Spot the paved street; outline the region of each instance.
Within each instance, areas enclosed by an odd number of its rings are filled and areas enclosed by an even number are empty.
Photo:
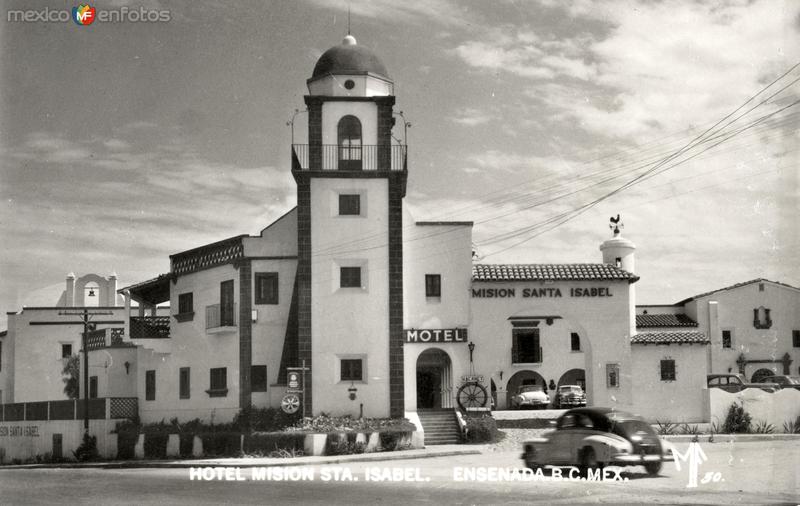
[[[522,475],[486,476],[497,481],[478,481],[483,475],[471,476],[470,472],[491,473],[493,468],[519,467],[518,450],[487,451],[481,455],[465,455],[424,459],[353,463],[328,466],[256,468],[256,473],[271,469],[273,480],[251,480],[253,469],[241,467],[240,474],[244,481],[190,481],[190,469],[56,469],[0,470],[0,503],[5,504],[187,504],[372,504],[594,504],[598,503],[617,504],[797,504],[800,499],[800,443],[785,441],[703,444],[702,448],[709,459],[698,467],[698,487],[688,489],[689,467],[684,464],[679,472],[674,464],[667,464],[659,477],[649,478],[640,467],[621,474],[622,481],[605,482],[567,481],[515,481]],[[279,481],[287,472],[295,473],[300,481]],[[685,454],[689,444],[677,444],[678,449]],[[229,478],[236,478],[236,468],[228,468]],[[207,470],[209,476],[217,472]]]

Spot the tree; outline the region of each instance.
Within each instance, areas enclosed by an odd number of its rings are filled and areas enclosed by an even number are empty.
[[[62,371],[63,378],[62,379],[65,385],[63,390],[69,399],[79,399],[80,360],[78,355],[71,355],[68,359]]]

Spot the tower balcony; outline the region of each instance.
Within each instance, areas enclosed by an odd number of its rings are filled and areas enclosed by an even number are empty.
[[[310,170],[321,171],[407,171],[407,145],[322,145],[292,144],[292,171]]]

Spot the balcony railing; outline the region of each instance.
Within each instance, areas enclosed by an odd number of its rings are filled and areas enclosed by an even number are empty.
[[[401,145],[367,145],[351,146],[294,144],[292,152],[292,170],[316,170],[371,171],[407,171],[407,146]]]
[[[222,330],[228,328],[236,327],[238,324],[238,316],[236,304],[234,304],[223,307],[219,304],[206,306],[206,329],[210,331],[217,330]]]
[[[170,331],[169,326],[170,320],[170,316],[147,316],[143,317],[130,317],[130,339],[166,339],[170,337]]]
[[[87,346],[89,351],[110,347],[123,346],[127,345],[122,338],[124,332],[124,328],[107,328],[89,332],[87,335]]]
[[[73,399],[69,400],[32,402],[21,403],[0,404],[0,422],[38,421],[57,420],[82,420],[85,415],[84,399]],[[132,418],[138,416],[138,401],[136,397],[93,398],[88,401],[89,419],[117,419]]]

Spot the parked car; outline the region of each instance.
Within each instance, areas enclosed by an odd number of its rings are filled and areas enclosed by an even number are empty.
[[[779,385],[781,389],[795,389],[800,390],[800,377],[796,376],[780,375],[774,375],[765,377],[759,380],[759,383],[773,383]]]
[[[771,393],[781,389],[776,383],[745,383],[738,375],[732,374],[712,374],[707,376],[707,384],[709,388],[719,388],[728,392],[739,392],[747,388],[757,388]]]
[[[550,398],[544,391],[542,385],[524,385],[519,388],[518,392],[512,399],[512,406],[517,409],[521,409],[529,407],[534,409],[541,408],[546,408],[550,402]]]
[[[556,394],[555,403],[555,408],[576,407],[586,406],[587,403],[585,394],[582,388],[578,385],[563,385],[558,387]]]
[[[643,465],[649,475],[659,474],[663,462],[675,460],[673,454],[667,449],[649,424],[638,416],[608,408],[584,408],[570,409],[557,419],[554,430],[524,442],[522,458],[528,468],[535,469],[546,465],[563,466],[577,466],[583,469],[598,469],[610,465],[620,466]]]

